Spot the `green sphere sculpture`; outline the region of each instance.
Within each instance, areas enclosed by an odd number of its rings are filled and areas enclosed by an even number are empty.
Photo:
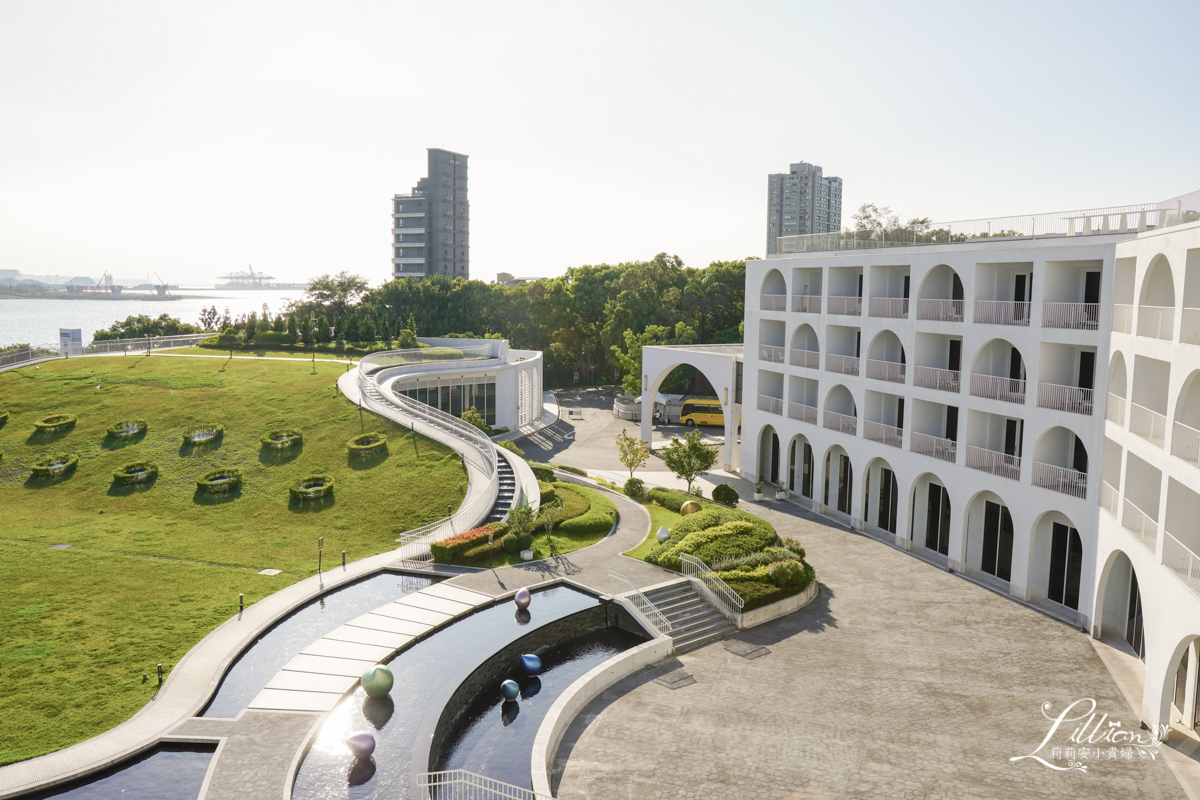
[[[381,698],[388,695],[394,683],[394,677],[392,671],[386,666],[378,665],[367,670],[361,678],[361,684],[368,695],[373,698]]]

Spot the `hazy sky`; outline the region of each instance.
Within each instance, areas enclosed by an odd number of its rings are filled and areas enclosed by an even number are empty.
[[[643,259],[665,250],[693,265],[764,253],[766,175],[805,159],[844,179],[844,218],[864,200],[889,205],[901,215],[947,220],[1156,201],[1200,187],[1200,106],[1194,86],[1200,3],[1082,3],[614,2],[163,2],[0,0],[0,267],[32,273],[144,275],[155,270],[170,282],[195,283],[250,264],[287,281],[345,268],[379,283],[391,276],[390,198],[424,175],[426,147],[444,147],[470,155],[471,277],[492,280],[497,271],[546,277],[573,265]]]

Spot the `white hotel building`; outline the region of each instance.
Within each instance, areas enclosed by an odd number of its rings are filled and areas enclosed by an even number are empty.
[[[743,475],[781,485],[815,510],[1086,630],[1122,650],[1143,681],[1143,718],[1148,725],[1168,721],[1191,732],[1198,724],[1200,601],[1200,270],[1200,204],[1198,193],[1158,204],[990,221],[1006,237],[966,239],[961,235],[988,231],[983,220],[949,226],[955,243],[918,243],[939,237],[901,232],[908,242],[860,241],[838,234],[779,238],[780,254],[747,263],[741,461]]]

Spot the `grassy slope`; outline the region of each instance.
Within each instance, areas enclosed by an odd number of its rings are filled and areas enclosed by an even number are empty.
[[[235,357],[280,358],[311,360],[312,356],[311,352],[301,352],[263,348],[242,349],[239,347],[234,350]],[[175,354],[214,356],[218,357],[223,356],[228,357],[229,351],[212,348],[195,346],[197,347],[177,348],[166,351]],[[316,355],[317,361],[334,359],[344,361],[357,362],[358,357],[352,356],[348,357],[334,353],[318,351]]]
[[[353,560],[391,548],[397,533],[445,514],[447,504],[457,506],[465,473],[454,453],[421,437],[417,442],[388,421],[366,415],[366,426],[389,434],[389,458],[364,470],[348,462],[344,443],[359,430],[359,412],[333,390],[341,365],[291,363],[172,358],[163,356],[59,360],[0,374],[0,405],[11,417],[0,430],[0,581],[0,610],[10,622],[0,639],[0,673],[6,681],[0,708],[0,764],[56,749],[104,731],[136,711],[154,691],[139,680],[160,661],[169,669],[202,635],[236,611],[236,594],[244,591],[248,604],[316,570],[316,537],[324,535],[327,564],[339,559],[343,548]],[[332,473],[336,482],[334,503],[311,511],[291,504],[286,489],[291,482],[317,472]],[[245,486],[236,496],[216,503],[195,492],[194,478],[216,465],[241,468]],[[72,477],[49,485],[30,480],[28,467],[41,453],[76,452],[81,462]],[[303,429],[304,446],[292,460],[277,464],[262,455],[259,436],[277,426]],[[128,461],[156,460],[161,474],[150,488],[127,493],[112,486],[111,472]],[[203,421],[223,423],[226,433],[216,448],[188,453],[179,443],[182,431]],[[33,420],[64,411],[80,417],[74,430],[50,442],[33,436]],[[145,418],[151,429],[140,441],[121,447],[106,439],[106,428],[123,417]],[[265,567],[285,571],[272,579],[254,573]],[[72,550],[48,551],[46,544],[72,543]]]
[[[670,529],[677,523],[682,515],[651,502],[643,504],[650,515],[651,520],[649,532],[646,537],[638,546],[624,554],[643,561],[646,555],[658,544],[655,535],[661,525]]]

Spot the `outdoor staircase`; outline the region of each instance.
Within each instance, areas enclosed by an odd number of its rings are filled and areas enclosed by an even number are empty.
[[[512,467],[507,458],[501,454],[497,461],[497,474],[499,482],[499,488],[497,498],[492,510],[487,518],[488,523],[502,521],[509,511],[515,506],[516,498],[516,478]]]
[[[644,592],[645,597],[665,616],[672,626],[671,635],[674,640],[676,652],[701,646],[735,631],[736,627],[699,591],[691,581],[682,581],[678,583]]]

